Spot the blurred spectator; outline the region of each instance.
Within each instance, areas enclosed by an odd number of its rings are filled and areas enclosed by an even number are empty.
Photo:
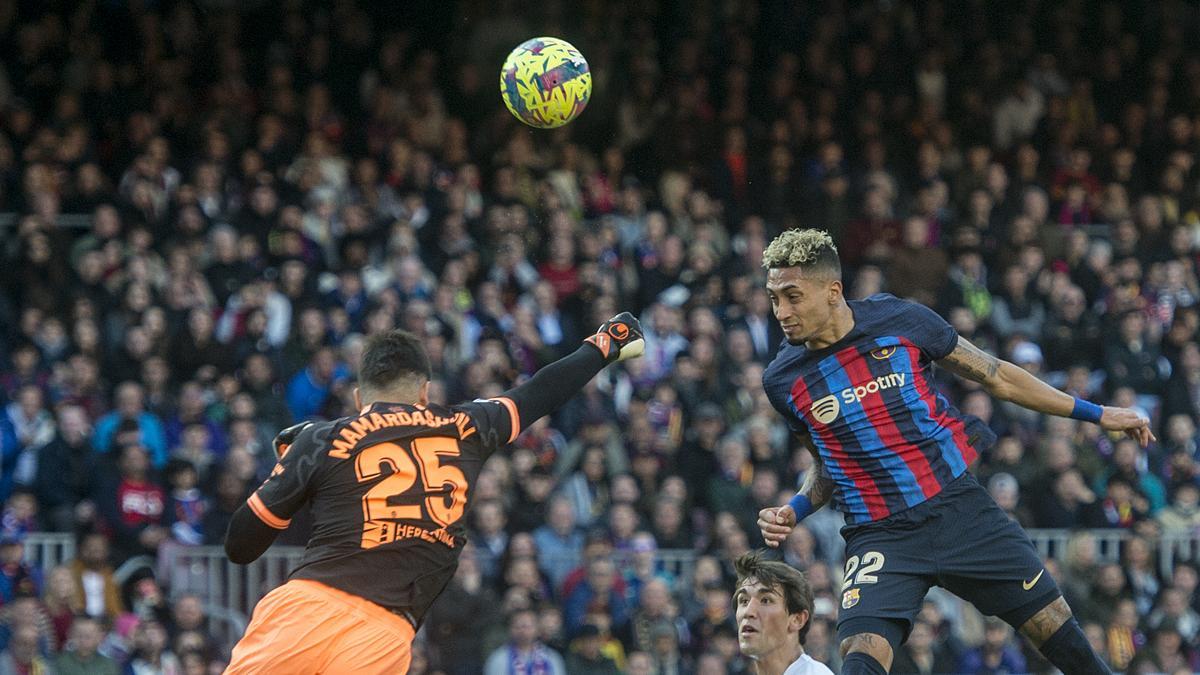
[[[103,493],[107,497],[98,502],[98,509],[106,527],[111,529],[116,550],[123,558],[132,555],[156,552],[158,547],[169,535],[169,531],[164,527],[166,494],[153,478],[149,452],[137,443],[124,446],[117,452],[117,476],[109,479],[116,485],[105,486]]]
[[[638,603],[643,588],[652,581],[660,581],[666,584],[669,590],[674,588],[675,577],[664,566],[658,558],[658,547],[653,535],[645,531],[637,531],[630,540],[629,559],[624,563],[624,574],[631,602]]]
[[[162,422],[157,416],[144,410],[144,392],[141,386],[134,382],[124,382],[117,387],[115,397],[116,409],[97,420],[94,439],[94,447],[100,452],[105,453],[130,443],[141,443],[151,454],[151,458],[155,466],[160,468],[165,466],[168,451],[167,442]]]
[[[1117,603],[1109,621],[1106,633],[1106,639],[1109,649],[1109,662],[1116,670],[1124,670],[1130,663],[1134,656],[1147,642],[1146,636],[1139,628],[1136,604],[1130,599],[1123,599]]]
[[[599,446],[592,446],[584,449],[577,470],[566,479],[561,488],[563,494],[570,500],[575,512],[575,519],[582,527],[589,527],[608,507],[609,501],[608,472],[606,468],[606,456],[604,448]]]
[[[904,221],[900,245],[896,247],[886,271],[890,293],[902,298],[909,298],[928,306],[936,304],[936,293],[944,280],[948,266],[948,256],[944,250],[932,245],[927,221],[918,217],[910,217]]]
[[[1040,300],[1030,294],[1030,280],[1028,272],[1022,267],[1014,265],[1004,272],[1002,292],[995,297],[990,322],[998,338],[1004,340],[1015,334],[1035,338],[1041,336],[1046,318],[1045,310]]]
[[[505,531],[506,517],[499,501],[482,501],[474,505],[475,528],[471,539],[475,546],[476,554],[482,573],[489,582],[496,580],[501,575],[500,563],[509,541],[509,534]]]
[[[1075,469],[1068,469],[1054,477],[1049,493],[1042,493],[1036,503],[1036,521],[1040,527],[1078,527],[1099,517],[1090,515],[1099,507],[1096,495],[1087,488],[1079,471]]]
[[[1189,415],[1194,419],[1200,415],[1200,346],[1191,341],[1182,347],[1177,366],[1166,386],[1163,415],[1169,418],[1175,414]]]
[[[45,592],[42,598],[46,612],[53,624],[55,636],[55,643],[61,647],[66,644],[73,624],[77,616],[82,616],[83,610],[82,592],[74,575],[69,567],[59,566],[50,571],[46,583]]]
[[[510,510],[511,526],[516,532],[532,532],[549,522],[547,504],[554,486],[553,479],[549,469],[539,464],[532,467],[527,474],[519,478],[516,487],[516,503]]]
[[[554,588],[561,588],[565,578],[579,563],[584,546],[584,534],[576,525],[574,510],[569,500],[562,496],[556,496],[550,499],[546,517],[546,523],[532,533],[537,546],[539,566],[548,576]]]
[[[1031,527],[1034,521],[1027,509],[1020,505],[1019,483],[1008,473],[996,473],[987,483],[988,492],[1009,517],[1018,522],[1024,527]]]
[[[1158,512],[1156,517],[1166,534],[1186,534],[1200,532],[1200,486],[1190,482],[1179,483],[1175,489],[1169,506]]]
[[[172,602],[170,619],[167,627],[169,635],[176,637],[190,632],[204,634],[207,630],[207,617],[205,612],[203,600],[199,595],[188,593],[175,597]]]
[[[7,675],[18,675],[24,673],[46,673],[53,672],[51,664],[39,653],[38,634],[37,626],[22,624],[15,627],[9,640],[7,649],[0,653],[0,674]]]
[[[41,597],[43,583],[41,568],[28,564],[24,558],[24,546],[21,539],[13,535],[0,536],[0,599],[5,603],[10,603],[17,597]]]
[[[675,640],[675,634],[669,627],[659,626],[652,631],[651,637],[653,644],[652,654],[658,673],[665,675],[680,675],[685,672],[686,664],[679,645]]]
[[[107,537],[99,533],[89,533],[83,537],[80,543],[78,556],[71,564],[72,571],[76,578],[79,596],[77,598],[87,616],[112,620],[123,611],[124,607],[118,587],[113,577],[113,571],[109,558],[109,546]]]
[[[954,656],[948,652],[944,646],[934,642],[935,630],[924,622],[919,620],[914,623],[908,639],[896,655],[891,669],[898,673],[928,674],[953,672],[956,667]]]
[[[1122,555],[1123,568],[1127,581],[1127,585],[1137,606],[1139,615],[1147,615],[1153,606],[1162,585],[1160,581],[1151,543],[1143,537],[1135,536],[1126,540]]]
[[[97,652],[104,635],[103,627],[99,621],[91,617],[79,617],[72,622],[68,641],[63,651],[54,662],[54,668],[58,675],[117,675],[119,671],[117,664],[112,660]]]
[[[484,585],[484,581],[474,554],[474,545],[470,544],[462,553],[456,573],[443,594],[449,600],[437,602],[427,619],[428,630],[435,653],[439,655],[438,662],[450,675],[464,675],[474,671],[483,660],[481,637],[489,625],[495,622],[496,616],[497,599],[491,589]]]
[[[688,649],[690,642],[690,632],[686,621],[680,616],[678,607],[672,598],[669,585],[661,579],[652,579],[645,584],[638,598],[638,604],[631,617],[628,630],[629,634],[623,641],[634,649],[646,651],[653,649],[653,637],[658,627],[666,625],[675,633],[680,649]]]
[[[1200,615],[1190,607],[1188,596],[1180,589],[1170,587],[1163,590],[1154,610],[1147,617],[1147,625],[1154,630],[1171,622],[1187,643],[1192,643],[1200,631]]]
[[[12,478],[17,484],[29,485],[34,481],[39,451],[55,438],[56,430],[54,417],[45,407],[43,390],[33,385],[25,385],[18,390],[15,400],[6,407],[5,412],[14,431],[21,449],[12,469]]]
[[[585,615],[592,612],[601,611],[611,616],[615,632],[624,630],[631,614],[631,607],[623,591],[615,584],[619,578],[613,561],[609,558],[599,557],[590,560],[587,564],[586,578],[568,592],[564,588],[563,599],[564,623],[569,635],[574,635],[583,624]]]
[[[177,405],[175,411],[166,418],[164,425],[168,447],[173,455],[178,455],[187,440],[186,435],[191,427],[201,426],[205,432],[203,449],[211,451],[219,456],[224,454],[227,445],[225,428],[209,415],[205,390],[199,382],[187,381],[180,388],[177,395]]]
[[[1130,663],[1128,672],[1140,674],[1147,673],[1174,673],[1180,670],[1195,671],[1200,665],[1195,651],[1189,647],[1173,622],[1166,622],[1154,631],[1147,646],[1139,651]]]
[[[167,642],[167,633],[163,625],[152,619],[142,619],[134,630],[133,639],[134,650],[125,672],[135,675],[171,675],[175,673],[182,673],[182,667],[177,656],[169,650]]]
[[[308,366],[295,375],[288,385],[286,396],[290,413],[294,419],[300,420],[312,418],[322,411],[330,397],[334,384],[347,376],[348,372],[345,367],[337,363],[333,350],[323,346],[314,352]]]
[[[1162,389],[1163,381],[1160,376],[1163,372],[1164,364],[1157,346],[1147,341],[1146,336],[1147,327],[1144,316],[1138,312],[1128,312],[1120,321],[1115,339],[1106,343],[1105,360],[1105,369],[1110,377],[1107,383],[1110,392],[1122,386],[1132,387],[1135,391],[1151,394],[1158,394]]]
[[[601,653],[601,639],[600,630],[595,624],[585,623],[578,631],[571,650],[566,659],[566,672],[587,675],[615,675],[621,672],[616,663],[609,657]]]
[[[1148,470],[1148,461],[1145,454],[1132,439],[1119,439],[1114,446],[1111,459],[1112,467],[1108,480],[1113,476],[1120,476],[1135,488],[1138,495],[1144,499],[1143,511],[1150,515],[1156,514],[1166,503],[1166,490],[1161,480]],[[1107,481],[1101,480],[1097,485],[1102,485]]]
[[[203,522],[208,506],[208,502],[199,489],[200,478],[194,466],[186,460],[174,459],[168,465],[166,475],[170,491],[166,496],[164,508],[164,523],[170,527],[171,535],[175,542],[190,545],[203,544]]]
[[[1069,604],[1078,612],[1086,607],[1086,600],[1097,575],[1097,545],[1095,537],[1087,532],[1077,532],[1068,540],[1065,555],[1062,560],[1062,575],[1058,581]]]
[[[80,509],[91,503],[98,466],[90,441],[91,431],[84,409],[75,405],[63,405],[58,412],[58,428],[54,439],[40,449],[33,489],[42,513],[42,521],[47,530],[64,532],[72,531],[79,520]]]
[[[980,647],[967,651],[959,659],[956,671],[966,674],[989,673],[1001,671],[1014,672],[1026,672],[1026,659],[1013,640],[1012,629],[999,618],[990,617],[985,620],[984,642]]]
[[[1098,508],[1092,510],[1085,524],[1092,527],[1129,528],[1146,517],[1149,504],[1145,497],[1139,494],[1129,480],[1122,476],[1115,475],[1107,481],[1106,493],[1097,503]]]
[[[733,610],[724,583],[718,581],[705,584],[702,599],[703,603],[701,614],[689,624],[689,631],[692,636],[689,652],[698,654],[714,646],[718,639],[718,634],[724,631],[736,637],[736,625]],[[668,626],[672,640],[678,644],[674,627]],[[718,601],[717,594],[724,594],[723,601]],[[662,633],[656,633],[654,638],[656,643]]]
[[[561,655],[538,642],[537,635],[536,613],[531,610],[526,609],[513,612],[508,618],[509,634],[509,641],[503,646],[491,653],[486,660],[483,669],[484,675],[502,675],[515,672],[535,672],[550,675],[566,675],[567,671]]]
[[[1088,309],[1085,294],[1078,286],[1070,286],[1062,291],[1056,299],[1052,299],[1050,312],[1042,326],[1040,340],[1048,371],[1062,371],[1073,365],[1083,365],[1089,368],[1100,362],[1101,348],[1101,326],[1095,314]],[[1039,337],[1034,335],[1026,335],[1031,338]]]

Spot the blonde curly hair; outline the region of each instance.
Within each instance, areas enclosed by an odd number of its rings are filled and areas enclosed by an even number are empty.
[[[826,268],[840,276],[840,264],[837,248],[831,236],[823,230],[811,229],[791,229],[780,234],[767,246],[763,253],[762,260],[763,267],[768,269],[789,267]]]

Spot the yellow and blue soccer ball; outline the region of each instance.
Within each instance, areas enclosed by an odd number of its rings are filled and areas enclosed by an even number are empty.
[[[575,119],[583,110],[591,97],[592,81],[587,62],[577,49],[565,41],[551,37],[538,37],[524,42],[511,52],[505,62],[500,75],[500,89],[505,105],[512,114],[527,125],[544,129],[560,127]]]

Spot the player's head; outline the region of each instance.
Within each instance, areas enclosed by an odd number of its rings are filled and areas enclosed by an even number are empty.
[[[782,562],[763,559],[761,552],[753,551],[742,555],[734,562],[737,576],[734,598],[739,647],[746,656],[758,659],[777,649],[789,649],[797,644],[803,644],[813,610],[813,593],[807,580],[801,572]]]
[[[831,319],[835,309],[844,303],[841,267],[836,246],[828,233],[814,229],[794,229],[783,232],[764,249],[762,264],[768,271],[766,288],[775,316],[783,328],[787,340],[792,344],[800,344],[820,333]]]
[[[429,358],[420,340],[414,334],[401,330],[391,330],[374,335],[366,341],[359,369],[358,387],[356,391],[359,407],[377,401],[428,404],[428,387],[432,372]]]

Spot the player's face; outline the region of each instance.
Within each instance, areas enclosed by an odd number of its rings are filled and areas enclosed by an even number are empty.
[[[760,658],[774,650],[795,644],[798,639],[796,634],[803,625],[804,612],[789,615],[784,597],[779,589],[769,588],[751,577],[739,588],[734,597],[739,648],[743,654],[751,658]]]
[[[805,278],[802,269],[798,267],[774,268],[769,270],[766,287],[767,295],[771,302],[773,312],[790,344],[799,345],[819,334],[830,320],[833,312],[834,286],[840,287],[840,283],[824,279]]]

